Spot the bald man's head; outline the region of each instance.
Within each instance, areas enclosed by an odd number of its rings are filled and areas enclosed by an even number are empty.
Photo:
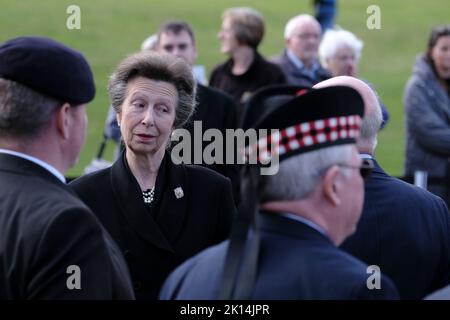
[[[373,89],[369,87],[366,83],[356,78],[347,76],[339,76],[321,82],[313,86],[315,89],[333,86],[348,86],[358,91],[364,100],[365,112],[361,127],[361,135],[357,145],[360,152],[368,153],[372,154],[376,146],[377,139],[377,135],[382,123],[382,114],[380,105],[376,94]]]

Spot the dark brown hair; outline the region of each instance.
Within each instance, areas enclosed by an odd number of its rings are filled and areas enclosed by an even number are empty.
[[[158,43],[162,33],[167,33],[171,32],[177,35],[182,31],[186,31],[192,39],[192,43],[195,43],[195,39],[193,31],[191,27],[187,22],[174,20],[172,21],[168,21],[161,25],[158,32]]]

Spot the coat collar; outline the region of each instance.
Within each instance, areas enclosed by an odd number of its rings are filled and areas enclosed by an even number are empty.
[[[315,83],[331,78],[331,74],[327,70],[322,67],[316,58],[314,62],[315,66],[314,71],[311,75],[311,72],[305,72],[305,68],[299,68],[289,57],[287,53],[287,49],[285,49],[282,54],[280,59],[281,63],[287,67],[283,68],[288,71],[288,73],[296,77],[299,77],[307,79]]]
[[[429,94],[434,96],[434,100],[440,101],[439,105],[448,113],[448,102],[450,99],[448,94],[440,84],[438,78],[435,73],[430,63],[429,63],[424,55],[420,55],[416,57],[416,61],[414,67],[413,74],[419,79],[422,84],[427,90]]]
[[[381,174],[388,175],[385,172],[378,163],[375,158],[372,158],[372,159],[374,163],[374,167],[373,172]]]
[[[308,225],[302,222],[291,219],[284,216],[277,212],[261,211],[260,214],[260,223],[261,229],[269,232],[282,234],[290,237],[299,238],[303,238],[306,236],[310,239],[315,239],[315,241],[327,243],[334,246],[329,237]]]
[[[238,75],[233,74],[232,71],[234,63],[233,59],[229,58],[225,63],[224,67],[229,76],[233,78],[242,79],[249,79],[257,74],[261,64],[264,60],[257,50],[254,50],[254,58],[248,69],[242,74]]]
[[[8,154],[0,153],[0,170],[20,173],[26,175],[38,177],[61,188],[70,193],[78,198],[75,193],[54,175],[50,172],[41,166],[26,159],[12,155]]]
[[[387,175],[386,173],[381,167],[373,156],[370,156],[370,158],[373,162],[374,164],[374,168],[372,172],[372,174],[378,174]],[[370,175],[369,178],[370,180]]]
[[[114,194],[117,199],[121,210],[133,229],[147,241],[156,246],[167,251],[174,252],[173,245],[181,232],[186,218],[186,213],[188,197],[187,189],[187,176],[185,167],[181,165],[177,165],[173,164],[170,158],[170,154],[166,153],[159,169],[156,182],[155,199],[152,209],[156,214],[150,215],[142,199],[141,191],[138,183],[129,168],[125,156],[123,152],[119,160],[115,162],[111,169],[111,183]],[[179,191],[177,196],[175,189],[184,191],[182,198]]]

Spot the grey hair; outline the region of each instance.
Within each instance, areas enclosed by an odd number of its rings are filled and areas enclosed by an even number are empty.
[[[24,139],[34,139],[43,129],[49,125],[52,115],[57,108],[61,106],[61,102],[44,94],[42,94],[26,86],[11,80],[0,78],[0,137]]]
[[[149,51],[145,51],[130,55],[121,62],[111,76],[109,81],[108,90],[112,106],[117,113],[120,113],[124,101],[127,95],[127,85],[129,81],[137,77],[144,77],[153,80],[168,82],[174,85],[178,94],[178,103],[175,114],[174,129],[180,128],[187,122],[194,110],[195,102],[196,86],[190,66],[183,59],[164,53]]]
[[[318,26],[321,31],[321,29],[320,25],[318,22],[314,17],[308,14],[300,14],[290,19],[287,23],[284,30],[284,39],[288,39],[292,37],[295,29],[299,23],[308,21],[317,23]]]
[[[360,135],[359,139],[365,141],[373,143],[375,148],[377,140],[377,135],[381,127],[383,120],[381,106],[379,102],[380,100],[376,91],[372,89],[375,99],[370,99],[371,101],[367,103],[371,103],[374,105],[364,108],[369,111],[366,112],[362,120],[360,131]]]
[[[295,156],[280,162],[278,174],[262,177],[261,195],[260,193],[261,202],[274,201],[288,201],[305,199],[312,193],[325,169],[333,165],[351,161],[352,151],[352,145],[340,145],[309,152]]]
[[[322,65],[326,68],[328,65],[327,61],[331,58],[335,56],[338,49],[342,46],[347,46],[355,53],[356,61],[359,61],[361,53],[363,46],[363,42],[359,39],[352,33],[346,30],[340,29],[335,29],[326,31],[323,37],[319,47],[319,54],[320,60]]]

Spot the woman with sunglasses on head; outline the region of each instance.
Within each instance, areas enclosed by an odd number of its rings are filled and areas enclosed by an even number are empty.
[[[404,103],[406,119],[406,131],[407,135],[405,165],[405,175],[410,176],[414,175],[416,171],[427,171],[429,179],[428,189],[445,200],[450,205],[450,192],[449,188],[450,182],[450,95],[450,25],[434,27],[428,41],[428,47],[426,53],[418,57],[414,66],[413,74],[406,86],[404,98]]]

